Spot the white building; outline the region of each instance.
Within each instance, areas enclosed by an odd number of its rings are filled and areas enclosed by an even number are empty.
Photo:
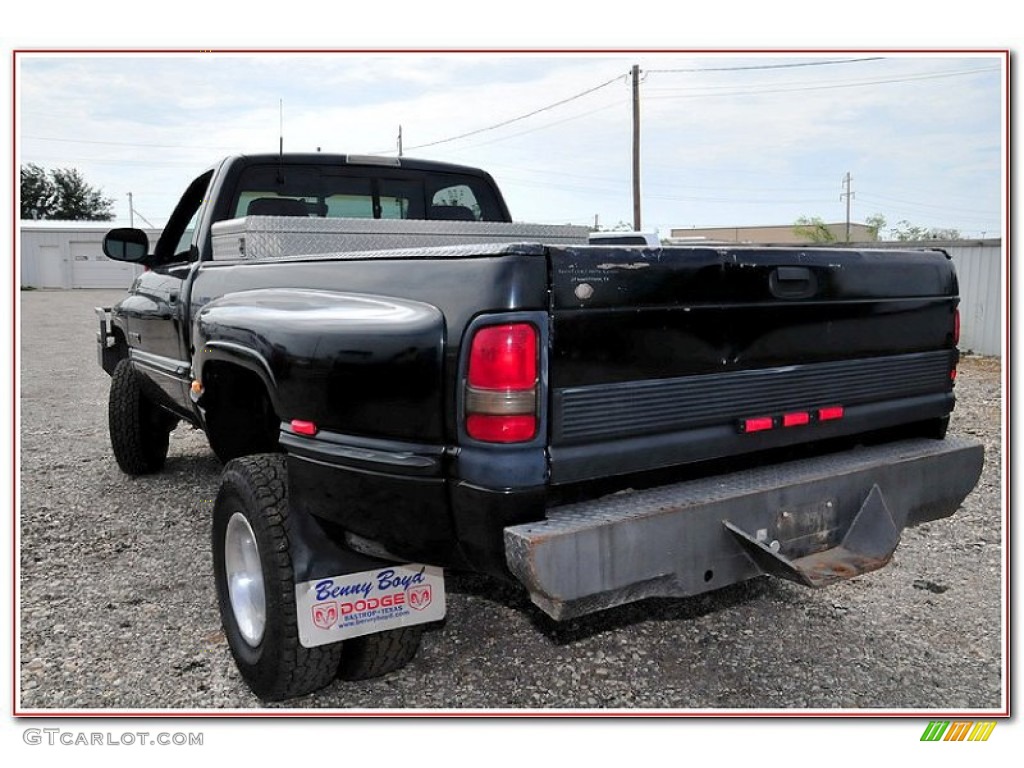
[[[102,253],[102,242],[105,234],[115,225],[110,222],[24,221],[20,221],[20,286],[39,288],[128,288],[143,267],[111,260]],[[151,244],[155,244],[161,229],[147,229]]]

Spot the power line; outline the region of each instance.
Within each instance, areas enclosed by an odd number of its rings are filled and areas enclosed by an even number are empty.
[[[1000,70],[989,68],[978,68],[966,70],[942,70],[934,72],[922,72],[879,80],[805,80],[765,83],[763,88],[777,88],[813,86],[841,86],[863,84],[895,82],[902,82],[904,78],[910,80],[975,73],[996,72]],[[709,85],[695,85],[662,87],[654,86],[648,87],[646,91],[662,93],[684,92],[727,91],[738,88],[757,88],[760,86],[734,83],[729,84]]]
[[[894,203],[929,209],[934,209],[947,212],[963,213],[968,214],[991,215],[991,211],[986,211],[975,209],[968,209],[953,205],[942,206],[923,203],[873,193],[862,197],[865,200],[870,201],[874,200],[884,203]]]
[[[867,57],[863,58],[830,60],[769,65],[754,65],[730,67],[698,68],[658,69],[646,69],[645,73],[690,73],[765,70],[845,64],[884,60],[885,57]]]
[[[628,77],[626,73],[615,77],[607,81],[566,98],[527,113],[484,127],[453,136],[405,148],[407,150],[414,150],[431,147],[465,138],[502,127],[528,118],[571,102],[590,94]],[[394,150],[391,149],[370,153],[374,154],[384,154]]]
[[[601,107],[528,129],[471,144],[450,151],[457,155],[468,150],[508,140],[576,120],[620,106],[620,103],[612,103]]]
[[[73,158],[38,155],[29,152],[24,154],[26,162],[42,161],[80,164],[84,163],[108,165],[177,167],[197,168],[196,162],[178,161],[125,160],[115,160],[77,157]]]
[[[882,84],[887,84],[944,78],[991,72],[999,72],[999,69],[987,68],[917,75],[898,78],[854,81],[790,88],[773,87],[731,91],[724,90],[718,93],[708,93],[702,92],[690,93],[674,96],[648,96],[650,100],[676,99],[683,98],[689,99],[722,96],[754,95],[837,89]],[[697,89],[672,89],[675,90],[701,90]]]
[[[22,135],[22,139],[68,143],[93,144],[102,145],[147,148],[202,150],[233,150],[235,147],[168,144],[136,143],[96,140],[75,139],[56,137],[48,137],[29,135]]]

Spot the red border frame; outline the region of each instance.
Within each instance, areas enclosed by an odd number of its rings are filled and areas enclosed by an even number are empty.
[[[19,300],[15,254],[19,234],[17,200],[17,57],[22,54],[270,54],[291,53],[314,54],[466,54],[682,54],[760,55],[877,53],[882,54],[1002,54],[1005,83],[1005,172],[1004,269],[1005,349],[1001,367],[1006,406],[1004,425],[1008,431],[1012,422],[1010,369],[1012,312],[1011,295],[1011,216],[1012,206],[1010,172],[1011,111],[1010,107],[1011,81],[1010,50],[976,48],[954,49],[927,48],[915,49],[817,48],[795,49],[577,48],[425,48],[283,48],[242,48],[208,49],[186,48],[120,48],[12,49],[12,199],[11,271],[12,277],[12,385],[11,586],[12,608],[11,647],[11,715],[23,718],[330,718],[351,717],[416,718],[760,718],[900,718],[985,719],[1010,717],[1012,681],[1011,634],[1011,485],[1007,470],[1012,466],[1010,434],[1003,434],[1003,523],[1005,531],[1004,574],[1006,585],[1003,669],[1005,684],[1003,712],[993,713],[973,711],[795,711],[675,710],[609,711],[574,710],[562,711],[536,710],[403,711],[371,710],[233,710],[229,711],[147,710],[39,710],[19,711],[17,695],[18,617],[17,609],[18,517],[14,513],[18,503],[17,405],[18,353],[16,338]]]

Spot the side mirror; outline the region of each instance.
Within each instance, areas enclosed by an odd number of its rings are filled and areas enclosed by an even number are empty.
[[[149,254],[149,244],[148,237],[145,232],[139,229],[127,228],[118,228],[108,232],[103,241],[102,250],[107,257],[114,260],[136,263],[145,263]]]

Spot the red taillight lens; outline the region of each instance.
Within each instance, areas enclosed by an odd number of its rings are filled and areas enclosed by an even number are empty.
[[[499,390],[508,389],[525,389],[533,386],[537,377],[537,333],[532,325],[522,323],[488,327],[479,330],[473,338],[469,361],[468,382],[470,386],[485,389]]]
[[[954,313],[954,322],[953,343],[955,347],[959,344],[961,331],[960,310],[957,308]]]
[[[538,331],[533,325],[526,323],[513,323],[482,328],[475,333],[470,346],[465,397],[466,432],[472,438],[488,442],[508,443],[530,441],[536,436],[538,427],[537,406],[537,387],[539,352]]]

